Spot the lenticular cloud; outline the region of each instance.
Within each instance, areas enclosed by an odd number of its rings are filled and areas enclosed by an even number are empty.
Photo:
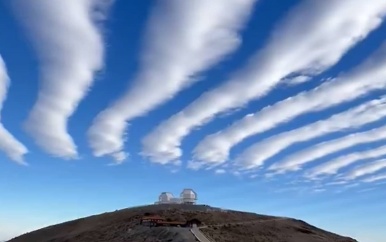
[[[247,135],[260,133],[292,119],[302,114],[319,111],[331,107],[348,102],[371,93],[371,92],[382,89],[386,87],[386,41],[383,46],[358,67],[332,81],[326,83],[310,91],[303,92],[295,96],[282,101],[266,108],[254,115],[249,116],[231,126],[227,132],[231,130],[234,135],[233,139],[240,140]],[[240,154],[239,163],[248,168],[253,168],[261,165],[261,161],[252,159],[254,151],[254,146],[244,154]],[[376,111],[365,116],[364,121],[376,118],[382,118],[383,113],[379,114]],[[243,129],[244,133],[239,132]]]
[[[334,153],[344,149],[366,143],[369,143],[379,141],[386,140],[386,125],[378,128],[372,129],[368,131],[363,132],[355,133],[336,139],[330,140],[308,148],[299,152],[292,154],[281,161],[273,164],[268,170],[273,170],[277,173],[285,173],[283,172],[298,170],[304,165],[318,159]],[[378,113],[374,113],[373,117],[377,116],[381,112],[376,112]],[[381,108],[386,108],[386,106]],[[378,111],[383,111],[382,109]]]
[[[2,123],[0,123],[0,150],[6,153],[8,157],[20,164],[27,164],[23,162],[23,157],[27,152],[27,148],[21,143],[8,131],[3,127]],[[6,98],[9,85],[10,81],[7,72],[5,64],[1,56],[0,57],[0,112],[4,102]]]
[[[35,140],[38,145],[50,154],[65,158],[77,158],[76,146],[67,131],[67,121],[76,109],[79,103],[86,94],[94,80],[95,73],[103,67],[104,46],[102,37],[99,30],[100,24],[105,18],[105,14],[111,1],[103,0],[67,0],[63,1],[41,0],[16,0],[12,2],[14,11],[24,26],[36,49],[40,59],[41,83],[38,98],[25,124],[26,130]]]
[[[348,172],[348,173],[341,178],[344,180],[351,180],[356,179],[363,176],[375,173],[386,168],[386,161],[385,159],[381,159],[374,162],[365,164],[357,167]]]
[[[362,152],[356,152],[341,156],[330,161],[317,166],[306,172],[305,177],[312,179],[316,178],[323,175],[327,176],[328,175],[336,174],[340,170],[345,167],[360,161],[371,159],[384,157],[386,154],[386,145],[380,147]]]
[[[322,136],[330,133],[343,131],[356,128],[379,120],[386,117],[386,112],[385,108],[386,98],[379,99],[368,102],[344,112],[334,115],[328,119],[319,121],[306,126],[279,134],[249,147],[242,153],[238,159],[245,161],[243,162],[251,161],[256,166],[262,165],[266,160],[288,147],[296,143],[314,139],[314,138]]]
[[[306,81],[336,64],[349,49],[364,38],[382,22],[382,18],[386,12],[386,2],[382,0],[373,1],[371,5],[366,1],[332,0],[330,1],[305,1],[287,16],[274,32],[266,47],[255,56],[245,68],[238,72],[228,81],[224,84],[203,94],[196,100],[185,108],[162,123],[143,140],[144,154],[154,161],[166,162],[179,158],[182,153],[180,147],[182,139],[194,129],[213,119],[216,115],[244,105],[250,101],[263,96],[280,83],[290,80],[290,84]],[[252,129],[235,129],[219,133],[204,139],[195,150],[195,159],[207,162],[221,162],[227,159],[230,148],[245,138],[255,133]]]
[[[241,41],[238,33],[250,13],[255,0],[196,0],[192,1],[168,0],[162,1],[155,7],[148,25],[145,39],[146,43],[141,62],[141,69],[133,84],[126,94],[97,116],[88,132],[88,139],[95,156],[110,155],[116,159],[118,155],[121,161],[123,157],[122,153],[126,126],[126,122],[132,119],[143,115],[171,98],[181,90],[194,82],[197,75],[211,67],[237,48]]]

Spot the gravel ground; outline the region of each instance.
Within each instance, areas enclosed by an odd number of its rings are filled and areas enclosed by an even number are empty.
[[[138,225],[140,218],[146,214],[154,214],[162,216],[173,221],[184,221],[192,219],[199,219],[205,227],[200,230],[218,242],[321,242],[355,242],[355,240],[328,232],[312,226],[302,221],[293,219],[285,219],[276,217],[209,207],[204,205],[149,205],[140,207],[118,210],[114,212],[105,213],[76,220],[48,227],[20,236],[9,241],[10,242],[161,242],[180,242],[184,241],[191,242],[195,241],[193,236],[187,228],[147,228]]]

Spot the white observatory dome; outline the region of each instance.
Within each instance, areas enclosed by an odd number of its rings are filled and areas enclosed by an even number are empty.
[[[181,192],[180,196],[183,203],[188,204],[195,204],[197,199],[197,193],[192,189],[185,189]]]
[[[168,192],[163,192],[159,197],[159,203],[170,203],[173,199],[174,201],[174,197],[172,193]]]

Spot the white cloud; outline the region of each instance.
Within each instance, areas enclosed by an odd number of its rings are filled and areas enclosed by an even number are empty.
[[[233,124],[227,128],[217,133],[208,136],[198,144],[194,151],[196,159],[206,162],[222,162],[226,160],[232,147],[248,137],[268,130],[308,112],[315,112],[350,101],[367,94],[372,91],[384,88],[386,85],[386,55],[383,54],[386,49],[386,44],[361,65],[350,72],[343,75],[336,79],[329,81],[310,91],[306,91],[267,107],[257,113],[248,115]],[[259,166],[260,162],[257,163],[253,160],[246,160],[242,159],[241,162],[249,168]]]
[[[372,191],[376,189],[375,187],[371,187],[373,188],[367,188],[356,191],[359,193],[362,193]]]
[[[386,125],[378,128],[372,129],[368,131],[350,134],[350,135],[340,138],[325,142],[319,144],[291,155],[280,162],[273,164],[270,168],[270,170],[275,170],[281,173],[286,171],[297,170],[303,165],[325,156],[347,148],[352,147],[356,145],[378,141],[385,140],[386,138]],[[351,121],[355,121],[355,117],[354,119]]]
[[[244,164],[248,164],[253,162],[253,167],[260,166],[269,158],[279,153],[279,152],[296,143],[305,141],[331,133],[340,131],[344,131],[348,129],[353,129],[369,123],[374,122],[386,117],[386,97],[382,98],[382,99],[370,101],[341,113],[336,114],[325,120],[322,120],[290,131],[284,132],[262,141],[251,146],[244,151],[236,158],[237,162]],[[384,134],[384,135],[386,139],[386,134]]]
[[[187,165],[187,168],[193,170],[199,170],[202,166],[201,164],[193,161],[189,161]]]
[[[215,174],[225,174],[226,172],[226,170],[222,169],[216,169],[215,172]]]
[[[352,180],[365,175],[372,174],[376,172],[386,168],[386,159],[382,159],[371,163],[359,166],[354,169],[350,171],[345,175],[340,179],[351,180]]]
[[[116,153],[115,153],[112,155],[114,159],[117,162],[115,163],[121,164],[127,159],[128,155],[127,153],[123,152],[118,152]]]
[[[28,35],[31,39],[39,56],[41,76],[41,83],[38,98],[25,124],[26,131],[33,137],[38,145],[47,152],[58,157],[69,158],[77,157],[76,146],[67,131],[67,121],[76,109],[79,103],[87,93],[93,82],[96,72],[103,67],[104,43],[99,29],[101,21],[105,19],[105,14],[111,1],[107,0],[69,0],[63,1],[41,0],[16,0],[12,2],[15,13],[27,30]]]
[[[126,122],[135,118],[141,116],[168,100],[181,90],[194,82],[199,74],[214,65],[237,48],[241,41],[238,32],[242,27],[252,9],[255,0],[199,0],[191,1],[169,0],[159,2],[153,13],[147,29],[146,43],[139,73],[133,85],[124,96],[98,115],[88,132],[89,143],[93,150],[95,156],[112,155],[123,150],[125,137]]]
[[[379,174],[381,175],[377,175],[369,177],[363,180],[363,182],[370,183],[379,181],[384,180],[386,180],[386,174]]]
[[[362,152],[356,152],[341,156],[330,161],[317,166],[306,172],[305,176],[312,179],[316,178],[321,175],[330,175],[335,174],[341,169],[354,163],[358,162],[362,160],[378,158],[386,155],[386,146],[382,146],[375,149],[370,150]]]
[[[338,180],[340,181],[335,181],[329,182],[324,185],[328,186],[343,185],[344,185],[348,183],[348,181],[346,180]]]
[[[287,78],[283,81],[287,84],[291,86],[293,85],[297,85],[303,83],[304,83],[310,80],[312,77],[304,75],[301,75],[297,76],[293,78]]]
[[[339,61],[342,56],[354,45],[380,24],[386,11],[386,2],[382,0],[374,1],[371,5],[364,1],[338,0],[340,1],[306,1],[293,11],[290,14],[274,32],[267,46],[253,58],[245,68],[238,72],[227,82],[219,87],[204,94],[181,111],[159,125],[154,131],[144,138],[144,154],[154,161],[166,161],[176,159],[181,156],[180,146],[182,139],[194,129],[213,119],[215,115],[245,105],[250,101],[266,94],[279,83],[284,81],[289,76],[293,77],[300,76],[313,76],[324,71]],[[216,161],[226,159],[229,147],[255,132],[243,127],[243,131],[218,133],[205,139],[196,150],[195,155],[198,160]],[[255,117],[247,117],[242,126],[247,124]]]
[[[357,183],[353,183],[345,185],[341,188],[346,189],[357,187],[360,185],[360,184],[356,182]]]
[[[324,188],[314,188],[312,191],[315,193],[319,193],[324,192],[327,190]]]
[[[10,83],[10,79],[8,75],[6,66],[3,59],[1,55],[0,56],[0,110],[3,108],[3,104],[6,99],[8,90]]]
[[[20,164],[27,164],[23,160],[23,156],[28,152],[27,148],[13,136],[10,132],[5,129],[0,122],[0,149],[11,159],[15,161]],[[7,71],[6,66],[1,55],[0,58],[0,112],[4,102],[7,96],[7,92],[10,84],[10,80]]]

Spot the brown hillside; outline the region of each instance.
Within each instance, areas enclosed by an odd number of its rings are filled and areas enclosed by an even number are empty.
[[[198,219],[203,223],[201,230],[204,233],[214,241],[219,242],[322,242],[356,242],[353,239],[337,235],[314,227],[302,221],[288,218],[281,218],[244,212],[225,210],[214,208],[204,205],[151,205],[147,206],[125,209],[93,216],[72,221],[48,227],[14,238],[10,242],[98,242],[106,241],[117,242],[144,242],[167,241],[172,242],[195,241],[194,236],[190,232],[189,228],[147,227],[138,225],[140,220],[145,214],[155,214],[163,217],[171,221],[186,221],[192,219]]]

